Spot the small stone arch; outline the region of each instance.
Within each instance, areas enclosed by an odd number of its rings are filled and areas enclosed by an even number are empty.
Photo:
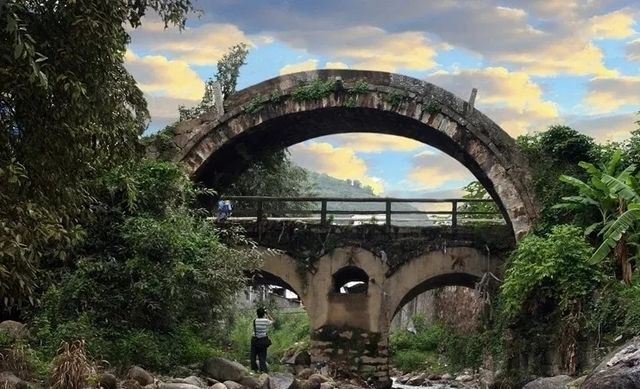
[[[300,298],[303,303],[307,302],[306,287],[307,283],[306,276],[297,271],[298,267],[297,261],[289,255],[282,253],[268,255],[264,259],[262,265],[253,275],[265,284],[270,284],[283,287],[293,292]]]
[[[225,103],[226,111],[221,117],[211,113],[176,125],[174,142],[178,150],[175,159],[186,164],[194,179],[211,186],[223,186],[245,169],[254,161],[269,153],[315,137],[333,134],[355,132],[370,132],[408,137],[440,149],[466,166],[484,186],[499,206],[518,239],[530,229],[539,212],[533,191],[527,162],[517,149],[514,140],[496,124],[469,104],[451,93],[424,81],[392,73],[351,70],[318,70],[280,76],[240,91]]]
[[[445,286],[464,286],[473,288],[486,272],[495,272],[502,260],[475,248],[469,247],[455,247],[447,250],[429,252],[413,259],[404,264],[397,272],[392,275],[388,281],[388,288],[389,298],[387,307],[388,323],[403,306],[418,295],[428,290]]]
[[[362,268],[355,266],[345,266],[337,271],[332,275],[333,285],[333,293],[342,293],[341,290],[345,287],[347,293],[362,293],[366,294],[368,290],[369,276]],[[363,286],[356,288],[351,288],[346,285],[352,282],[356,282],[361,284]]]

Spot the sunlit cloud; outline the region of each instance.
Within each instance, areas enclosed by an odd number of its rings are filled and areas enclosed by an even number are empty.
[[[592,110],[599,113],[610,112],[626,105],[640,106],[640,76],[620,76],[618,77],[600,77],[590,80],[588,84],[588,92],[585,98],[585,104]]]
[[[583,116],[567,119],[567,124],[573,128],[588,135],[593,137],[598,142],[603,143],[609,141],[621,141],[628,138],[631,132],[640,128],[636,122],[640,120],[640,115],[633,113],[621,113],[590,116]]]
[[[280,75],[304,71],[315,70],[318,64],[318,60],[314,59],[310,59],[305,61],[297,63],[292,64],[288,64],[284,66],[280,69]]]
[[[372,26],[354,26],[343,30],[307,31],[286,32],[277,36],[295,48],[308,50],[322,55],[347,61],[351,63],[353,68],[371,70],[394,71],[400,68],[415,70],[425,70],[434,67],[436,51],[435,47],[422,32],[412,32],[390,33],[380,28]]]
[[[327,174],[333,177],[341,179],[355,179],[373,188],[374,192],[378,194],[384,191],[384,182],[379,178],[368,175],[368,168],[364,160],[358,157],[353,149],[346,147],[335,147],[329,143],[319,142],[310,142],[308,143],[301,143],[293,146],[289,149],[293,160],[298,164],[303,167],[316,172]]]
[[[330,69],[349,69],[349,67],[346,63],[340,62],[328,62],[325,64],[325,68]]]
[[[466,99],[472,88],[478,88],[476,106],[500,124],[502,128],[513,136],[520,135],[529,131],[536,130],[549,124],[557,118],[559,114],[558,109],[553,102],[544,99],[541,87],[533,81],[527,73],[510,71],[501,67],[490,67],[481,69],[467,69],[452,73],[438,72],[429,76],[427,80],[452,92]]]
[[[348,134],[340,134],[331,136],[332,143],[336,143],[340,146],[350,148],[360,153],[366,153],[390,151],[412,151],[424,146],[424,144],[412,139],[398,136],[377,134],[373,133],[350,133]]]
[[[472,181],[474,177],[466,167],[451,157],[443,153],[429,150],[418,153],[412,157],[412,162],[413,166],[408,175],[412,187],[422,190],[430,189],[431,190],[442,188],[453,182],[462,182],[464,183]]]
[[[627,10],[620,10],[606,14],[595,16],[589,20],[594,37],[599,38],[619,39],[631,36],[635,32],[633,28],[635,21],[634,15]]]
[[[172,60],[160,55],[139,56],[129,49],[125,56],[125,66],[130,73],[134,76],[141,90],[148,95],[165,96],[181,99],[199,100],[203,96],[204,90],[204,82],[195,71],[190,68],[188,63],[180,60]]]
[[[231,46],[243,42],[253,46],[256,42],[268,42],[273,39],[265,35],[254,36],[250,37],[233,24],[201,24],[195,27],[187,27],[181,31],[176,28],[165,29],[162,21],[148,20],[139,28],[131,31],[132,39],[135,47],[144,47],[146,51],[153,53],[160,53],[173,59],[177,59],[195,65],[215,65]]]
[[[630,61],[639,61],[640,63],[640,39],[636,39],[627,44],[627,45],[625,49],[626,54],[626,58]]]

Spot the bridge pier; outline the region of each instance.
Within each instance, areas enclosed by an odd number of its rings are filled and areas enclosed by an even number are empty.
[[[379,389],[389,389],[392,384],[389,372],[388,333],[372,332],[352,327],[345,327],[339,328],[331,326],[324,326],[313,331],[311,335],[310,353],[312,365],[317,366],[327,366],[331,372],[343,376],[355,375],[367,379],[370,384]]]

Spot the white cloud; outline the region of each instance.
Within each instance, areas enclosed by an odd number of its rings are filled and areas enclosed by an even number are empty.
[[[304,71],[315,70],[318,64],[318,59],[309,59],[302,62],[292,64],[288,64],[284,66],[280,69],[280,75]]]
[[[336,143],[341,146],[350,148],[359,153],[367,153],[389,151],[412,151],[424,146],[424,144],[412,139],[398,136],[373,133],[348,133],[344,134],[331,135],[332,143]],[[324,138],[317,138],[316,141],[322,142]]]
[[[335,147],[329,143],[319,142],[309,142],[295,145],[289,148],[293,160],[298,164],[303,167],[316,172],[324,173],[336,178],[343,179],[354,179],[372,187],[375,193],[382,193],[384,190],[384,182],[379,178],[368,175],[368,168],[364,160],[358,157],[353,149],[346,147]]]
[[[146,20],[141,27],[131,31],[132,41],[133,46],[137,48],[143,48],[146,52],[157,53],[196,65],[215,65],[220,58],[226,53],[231,46],[242,42],[252,45],[256,42],[268,42],[271,38],[265,35],[253,36],[248,36],[236,26],[231,24],[201,24],[196,27],[187,27],[181,31],[176,28],[164,29],[164,23],[154,20]]]
[[[158,55],[138,56],[132,51],[128,50],[125,57],[125,66],[129,72],[133,75],[142,91],[148,95],[165,96],[182,99],[200,100],[203,95],[204,91],[204,81],[190,68],[188,63],[180,60],[170,60],[163,56]]]
[[[625,49],[626,53],[626,58],[630,61],[639,61],[640,63],[640,39],[636,39],[628,43]]]
[[[353,68],[360,69],[390,71],[394,71],[401,68],[415,70],[425,70],[434,67],[436,51],[435,47],[422,32],[410,31],[398,33],[390,33],[380,28],[372,26],[355,26],[340,30],[332,30],[316,31],[312,30],[298,31],[291,31],[276,34],[278,38],[288,43],[294,48],[303,49],[333,58],[349,61]]]
[[[330,69],[349,69],[349,67],[346,63],[340,62],[328,62],[325,64],[325,68]]]
[[[626,105],[640,106],[640,76],[620,76],[616,77],[600,77],[590,80],[588,84],[588,91],[584,103],[592,110],[599,113],[610,112]]]
[[[476,106],[491,118],[500,124],[502,128],[513,136],[517,136],[532,130],[537,130],[549,124],[558,118],[558,109],[553,102],[544,99],[542,89],[525,72],[515,72],[499,67],[490,67],[482,69],[467,69],[453,73],[439,72],[427,77],[428,81],[451,91],[466,100],[472,88],[478,88]]]
[[[413,166],[408,176],[412,187],[419,188],[423,191],[427,189],[431,190],[440,189],[454,182],[468,182],[473,181],[474,177],[469,170],[456,160],[444,153],[427,150],[413,155],[412,162]]]

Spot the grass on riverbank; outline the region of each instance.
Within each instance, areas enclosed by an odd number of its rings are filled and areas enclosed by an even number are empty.
[[[466,368],[477,368],[481,366],[483,355],[483,344],[481,335],[477,334],[463,335],[457,334],[449,328],[441,324],[430,324],[420,317],[414,318],[416,333],[405,330],[400,330],[391,334],[389,344],[391,355],[391,364],[403,372],[418,371],[423,371],[435,374],[442,374],[446,372],[456,372]]]
[[[294,348],[302,350],[307,348],[309,343],[309,322],[307,314],[303,309],[299,311],[277,311],[272,314],[276,322],[273,327],[269,332],[269,336],[273,344],[269,347],[268,356],[268,361],[272,370],[277,370],[280,364],[280,360],[287,350]],[[229,356],[248,366],[249,366],[249,358],[250,342],[253,330],[253,321],[256,313],[252,310],[247,311],[240,311],[233,317],[229,335]]]

